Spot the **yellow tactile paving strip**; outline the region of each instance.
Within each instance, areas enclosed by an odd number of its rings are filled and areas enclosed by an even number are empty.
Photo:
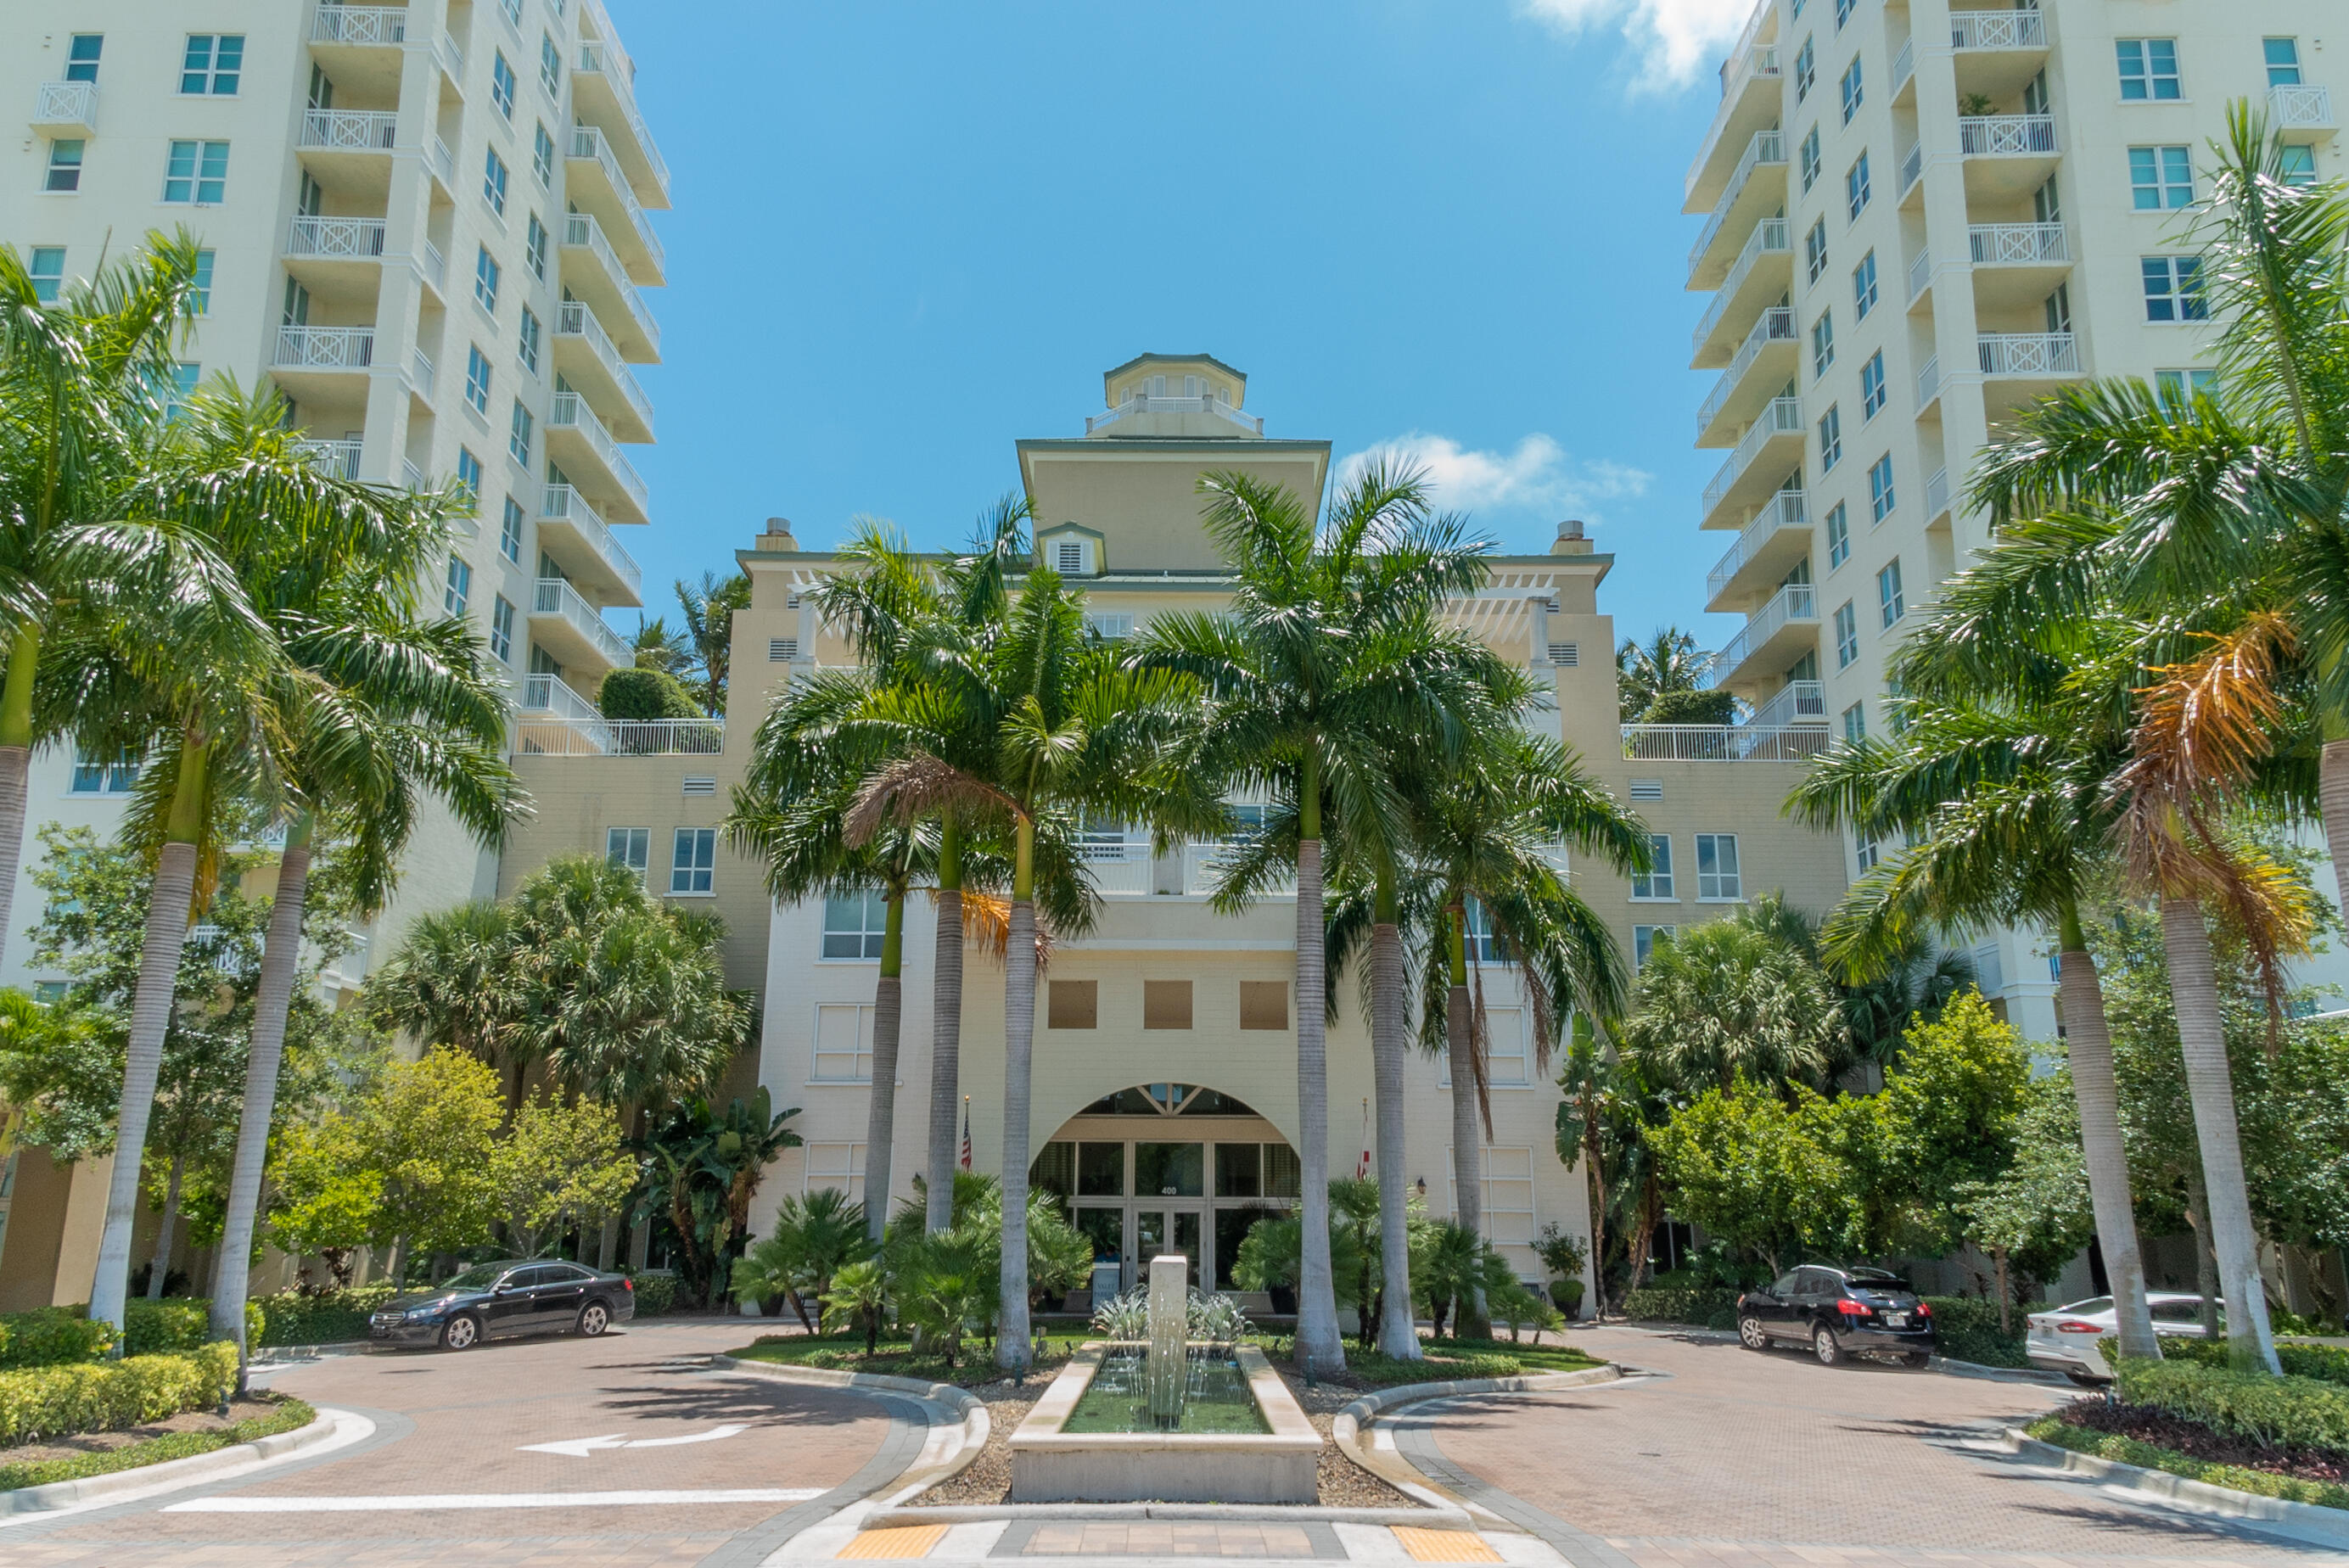
[[[897,1560],[916,1559],[925,1556],[943,1539],[948,1528],[946,1524],[871,1529],[860,1532],[836,1555],[837,1560]]]
[[[1401,1525],[1389,1527],[1403,1549],[1413,1561],[1423,1563],[1498,1563],[1504,1561],[1476,1532],[1462,1530],[1437,1530]]]

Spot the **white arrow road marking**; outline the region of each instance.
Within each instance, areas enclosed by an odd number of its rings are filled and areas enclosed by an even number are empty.
[[[729,1438],[749,1429],[746,1424],[722,1424],[706,1432],[668,1438],[626,1439],[616,1434],[523,1446],[518,1451],[542,1451],[574,1457],[586,1457],[592,1451],[615,1449],[642,1449],[701,1443]]]
[[[243,1513],[384,1511],[799,1502],[825,1495],[821,1489],[738,1489],[729,1490],[634,1491],[494,1494],[429,1494],[371,1496],[211,1496],[171,1506],[162,1511]]]
[[[730,1437],[749,1429],[747,1424],[722,1424],[707,1432],[669,1438],[632,1439],[624,1446],[633,1449],[686,1445],[716,1440]]]

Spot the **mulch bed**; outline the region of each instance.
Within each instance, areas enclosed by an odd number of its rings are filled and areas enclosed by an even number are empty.
[[[2081,1398],[2063,1408],[2056,1415],[2066,1425],[2127,1438],[2182,1453],[2194,1460],[2275,1474],[2314,1482],[2349,1484],[2349,1461],[2320,1450],[2278,1449],[2145,1407],[2113,1404],[2100,1398]]]
[[[241,1421],[273,1417],[280,1408],[274,1399],[249,1398],[231,1401],[229,1415],[224,1420],[211,1409],[187,1412],[137,1427],[58,1438],[19,1445],[0,1447],[0,1463],[12,1466],[73,1459],[83,1455],[108,1451],[170,1434],[188,1432],[212,1433],[230,1428]]]

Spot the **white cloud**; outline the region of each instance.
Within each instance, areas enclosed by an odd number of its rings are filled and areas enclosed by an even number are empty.
[[[1577,461],[1546,433],[1528,434],[1508,451],[1470,449],[1444,436],[1413,430],[1345,457],[1338,468],[1340,481],[1350,481],[1376,459],[1423,469],[1428,478],[1432,502],[1438,510],[1473,512],[1525,511],[1541,513],[1547,521],[1572,514],[1599,521],[1602,502],[1644,495],[1651,477],[1642,470],[1602,459]]]
[[[1616,26],[1640,62],[1640,75],[1633,86],[1649,90],[1686,88],[1709,70],[1742,31],[1754,8],[1753,0],[1518,0],[1519,9],[1571,36],[1599,27]]]

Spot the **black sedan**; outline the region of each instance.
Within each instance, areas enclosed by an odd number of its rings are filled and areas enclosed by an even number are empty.
[[[489,1336],[574,1331],[589,1337],[603,1334],[611,1325],[631,1320],[635,1308],[632,1282],[622,1274],[599,1272],[569,1263],[510,1261],[480,1264],[465,1270],[434,1289],[396,1296],[385,1302],[370,1317],[370,1341],[388,1346],[438,1346],[450,1350],[466,1350]]]
[[[1838,1366],[1854,1354],[1893,1356],[1912,1367],[1926,1366],[1935,1346],[1930,1308],[1899,1276],[1877,1269],[1803,1265],[1765,1287],[1744,1293],[1738,1300],[1737,1325],[1742,1344],[1758,1352],[1782,1342],[1807,1344],[1822,1365]]]

